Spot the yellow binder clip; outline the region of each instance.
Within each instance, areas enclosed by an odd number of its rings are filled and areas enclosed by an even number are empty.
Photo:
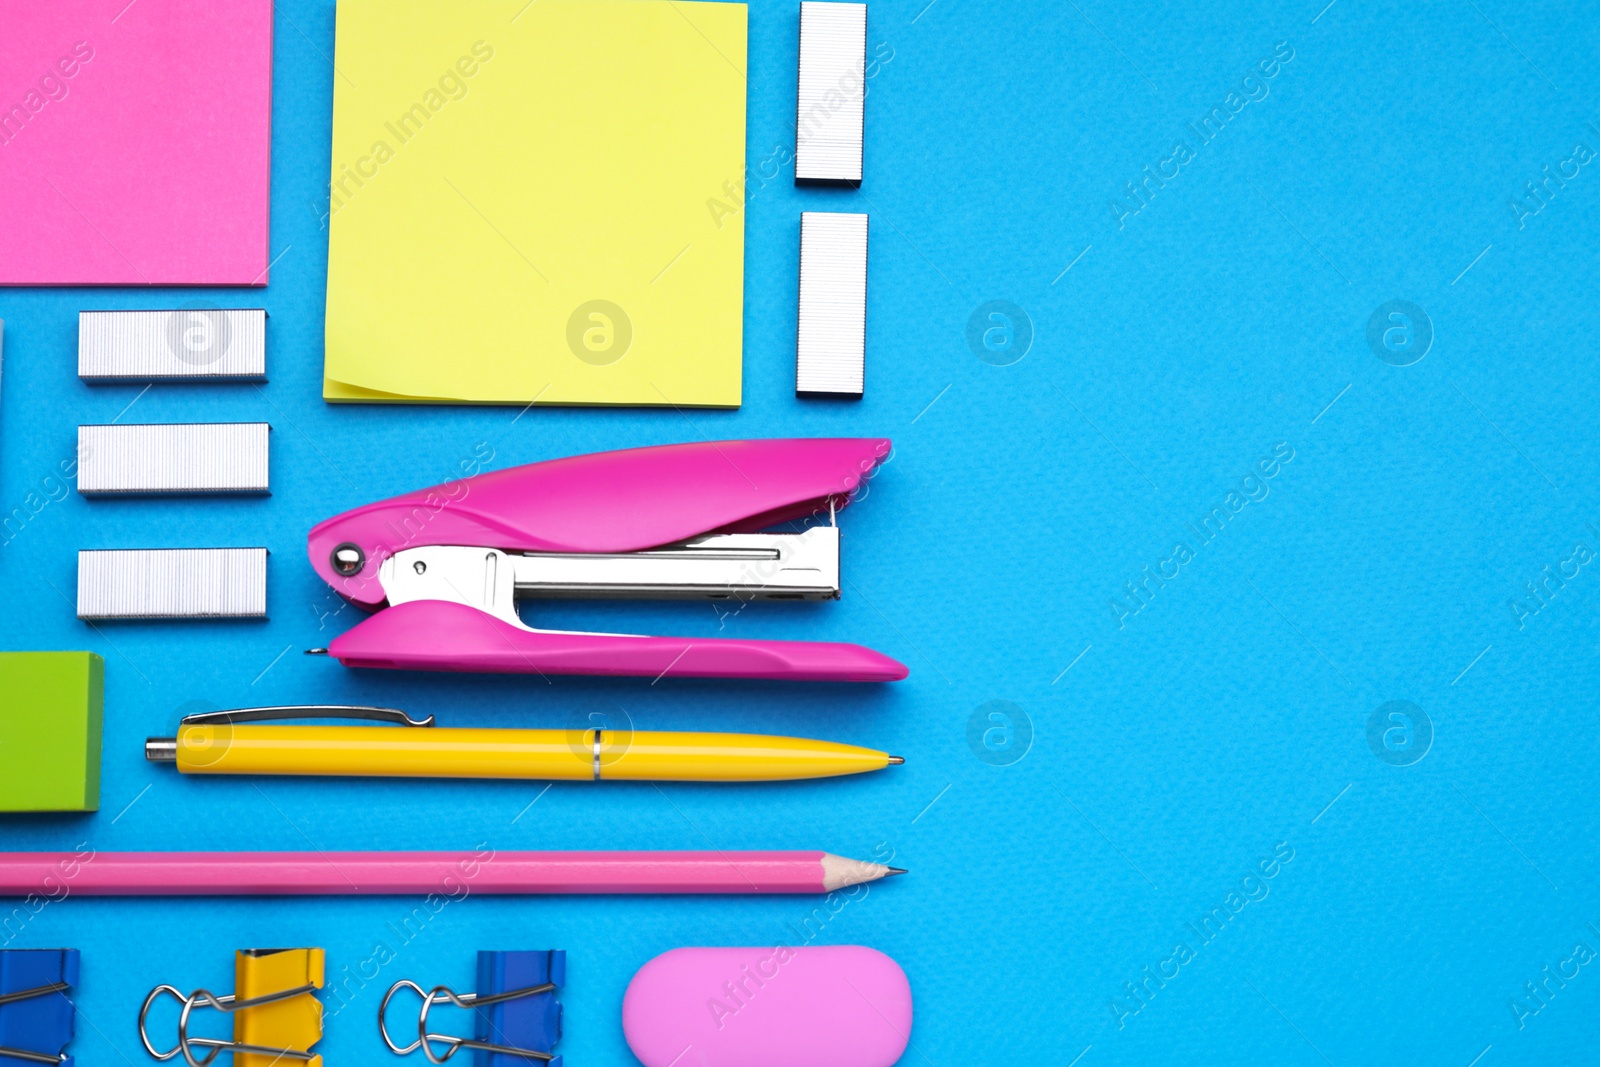
[[[235,1067],[288,1067],[279,1061],[321,1067],[321,1056],[308,1050],[322,1038],[322,1005],[314,994],[324,986],[324,953],[322,949],[255,949],[236,952],[236,991],[220,997],[202,988],[186,996],[173,985],[161,985],[152,990],[143,1003],[137,1024],[144,1048],[157,1060],[167,1061],[181,1054],[190,1067],[206,1067],[225,1051],[233,1055]],[[164,1052],[156,1050],[146,1030],[146,1020],[154,1002],[165,994],[181,1003],[177,1046]],[[189,1035],[190,1018],[196,1007],[211,1007],[234,1015],[233,1041]],[[197,1057],[196,1050],[207,1050]]]

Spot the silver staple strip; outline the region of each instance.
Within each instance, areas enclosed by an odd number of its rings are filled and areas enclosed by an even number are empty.
[[[215,549],[87,550],[79,551],[77,616],[86,620],[208,618],[261,618],[266,616],[266,570],[268,551],[264,548]]]
[[[269,493],[269,425],[265,423],[222,423],[214,424],[166,424],[80,425],[78,436],[78,491],[83,495],[260,494]]]
[[[136,311],[81,311],[79,334],[79,377],[88,382],[187,380],[263,380],[265,376],[265,309],[187,309]]]
[[[863,129],[867,4],[807,1],[801,3],[795,181],[799,184],[835,184],[860,186],[863,174]]]
[[[805,212],[801,219],[800,279],[796,392],[798,396],[859,398],[863,393],[867,266],[868,216],[864,214]]]

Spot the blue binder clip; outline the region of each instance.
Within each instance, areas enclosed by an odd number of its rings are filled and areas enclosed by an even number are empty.
[[[0,1067],[33,1067],[38,1064],[72,1066],[72,1058],[64,1051],[74,1034],[75,1009],[66,992],[78,983],[80,956],[77,949],[0,951]]]
[[[421,1049],[431,1063],[442,1064],[463,1048],[475,1050],[475,1067],[526,1067],[530,1064],[562,1065],[562,1058],[552,1052],[561,1035],[562,1008],[555,995],[565,980],[565,950],[478,952],[476,992],[459,994],[443,984],[426,991],[414,981],[403,980],[390,987],[379,1007],[379,1026],[384,1043],[392,1052],[403,1055]],[[395,993],[407,987],[423,998],[418,1018],[418,1038],[404,1047],[394,1043],[386,1028],[386,1011]],[[465,1038],[428,1031],[428,1017],[434,1005],[447,1002],[474,1011],[474,1038]]]

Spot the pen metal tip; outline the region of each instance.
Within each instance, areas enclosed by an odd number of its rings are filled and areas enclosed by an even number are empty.
[[[328,654],[328,648],[312,648],[305,650],[304,654],[309,655],[324,655]]]
[[[889,867],[885,876],[886,877],[908,874],[908,870],[904,869]]]
[[[905,761],[903,757],[895,756],[892,755],[888,757],[887,762],[890,765],[903,765]]]

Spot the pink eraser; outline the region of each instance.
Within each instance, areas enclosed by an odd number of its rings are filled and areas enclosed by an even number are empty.
[[[887,955],[863,946],[779,946],[775,948],[679,948],[646,962],[629,984],[623,1003],[623,1029],[632,1052],[647,1067],[817,1067],[888,1067],[899,1060],[908,1044],[912,1020],[912,996],[905,972]]]

